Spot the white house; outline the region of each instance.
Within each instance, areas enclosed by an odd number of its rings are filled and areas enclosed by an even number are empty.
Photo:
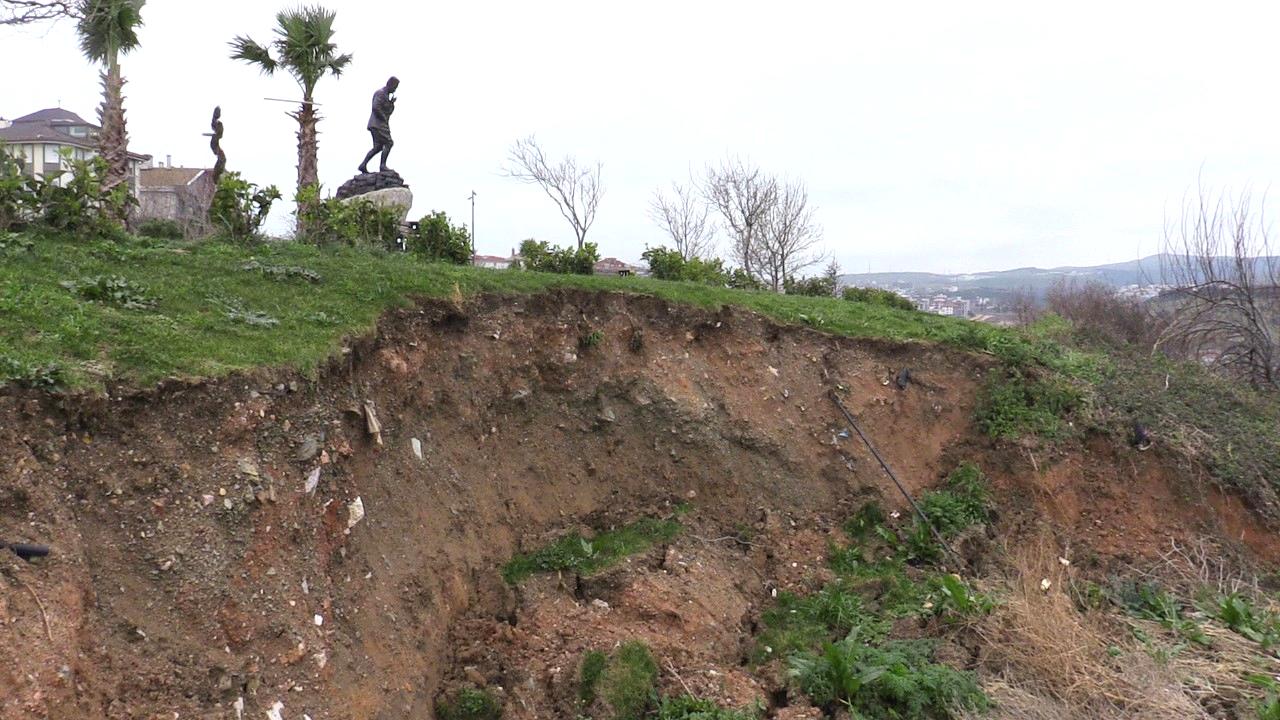
[[[59,169],[68,169],[63,159],[64,149],[75,160],[91,159],[97,155],[98,138],[101,128],[64,109],[54,108],[39,111],[11,121],[0,122],[0,142],[8,154],[20,160],[25,173],[32,177],[43,178],[54,173]],[[130,186],[135,196],[140,186],[140,170],[152,157],[129,152]]]

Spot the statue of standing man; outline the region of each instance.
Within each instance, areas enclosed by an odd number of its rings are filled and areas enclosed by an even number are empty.
[[[372,111],[367,128],[372,136],[374,145],[358,168],[361,173],[368,173],[367,164],[374,156],[381,153],[380,171],[388,171],[387,162],[393,143],[390,132],[389,119],[395,108],[396,99],[394,96],[400,81],[394,76],[387,81],[386,85],[374,93],[372,103]]]

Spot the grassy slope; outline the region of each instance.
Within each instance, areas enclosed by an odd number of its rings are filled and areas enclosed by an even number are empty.
[[[846,336],[927,340],[990,353],[1002,362],[1003,372],[990,373],[976,419],[981,427],[996,438],[1037,435],[1052,441],[1095,427],[1123,435],[1134,420],[1144,420],[1165,443],[1204,463],[1218,481],[1244,490],[1257,504],[1278,515],[1275,489],[1280,483],[1280,405],[1273,398],[1210,377],[1203,369],[1119,353],[1076,349],[1069,326],[1059,320],[1021,333],[977,323],[838,299],[785,296],[639,278],[579,277],[429,264],[407,255],[346,248],[324,249],[290,243],[252,249],[211,242],[184,248],[34,240],[31,251],[0,241],[0,382],[96,390],[113,381],[141,387],[167,377],[213,377],[264,366],[310,371],[335,352],[345,337],[368,333],[384,310],[410,303],[414,296],[438,297],[485,292],[528,293],[563,287],[642,293],[695,306],[739,305],[786,323],[804,324]],[[156,304],[148,309],[128,309],[82,299],[59,283],[114,275],[145,288]],[[243,267],[254,260],[263,265],[302,267],[321,275],[319,284],[296,277],[278,279]],[[257,325],[233,317],[232,309],[269,317],[275,324]]]
[[[292,244],[250,249],[210,243],[184,249],[38,241],[32,251],[12,250],[0,253],[0,382],[45,366],[59,367],[62,383],[72,388],[99,387],[107,380],[143,385],[170,376],[207,377],[265,365],[309,370],[335,351],[344,337],[369,331],[386,308],[405,305],[412,296],[447,297],[457,288],[464,294],[483,292],[529,293],[556,287],[638,292],[705,308],[735,303],[785,322],[807,323],[830,332],[852,336],[934,340],[983,349],[1004,333],[997,329],[945,318],[832,299],[781,296],[646,279],[562,276],[525,272],[503,272],[426,263],[405,255],[344,249],[320,249]],[[145,287],[156,303],[152,309],[131,310],[81,299],[58,283],[114,274]],[[280,280],[241,268],[253,258],[263,264],[305,267],[323,276],[318,285],[296,278]],[[265,314],[279,323],[274,326],[254,326],[228,316],[231,307]]]

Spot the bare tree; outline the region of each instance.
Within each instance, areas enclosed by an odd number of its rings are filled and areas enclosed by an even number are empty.
[[[724,161],[717,167],[708,167],[703,193],[708,203],[719,212],[731,237],[730,257],[750,275],[756,274],[756,247],[760,240],[760,233],[770,207],[775,203],[778,191],[776,179],[736,157]]]
[[[77,0],[0,0],[0,25],[23,25],[66,18],[77,19],[82,16],[80,8],[81,3]]]
[[[822,239],[822,230],[814,221],[814,208],[809,205],[806,186],[800,181],[793,181],[776,188],[773,201],[768,206],[760,224],[758,237],[752,248],[752,256],[759,277],[776,292],[781,291],[787,279],[793,277],[800,271],[823,261],[827,256],[817,248]]]
[[[509,162],[504,174],[528,184],[536,184],[554,201],[563,217],[570,222],[575,233],[578,249],[582,249],[587,233],[594,221],[603,189],[601,181],[602,164],[597,162],[594,166],[580,165],[575,158],[568,156],[556,164],[548,160],[544,151],[533,135],[515,142],[510,151]]]
[[[651,219],[671,237],[677,252],[687,261],[709,254],[714,246],[714,223],[709,222],[710,207],[698,196],[694,188],[673,183],[671,196],[665,196],[661,190],[656,190],[652,199],[649,212]]]
[[[1263,205],[1255,210],[1248,192],[1235,199],[1225,193],[1214,197],[1201,186],[1196,197],[1185,203],[1180,220],[1166,225],[1162,262],[1163,281],[1173,289],[1165,298],[1172,307],[1170,323],[1156,343],[1156,348],[1178,348],[1193,358],[1257,386],[1280,387],[1280,259],[1273,256]]]

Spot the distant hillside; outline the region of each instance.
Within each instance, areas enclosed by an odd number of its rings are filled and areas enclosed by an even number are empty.
[[[945,291],[955,288],[954,292],[993,291],[1000,293],[1025,288],[1039,295],[1060,280],[1096,281],[1117,287],[1161,284],[1161,266],[1171,256],[1153,255],[1139,260],[1087,267],[1027,268],[951,275],[916,272],[863,273],[842,275],[841,283],[846,285],[890,287],[920,291]],[[1276,257],[1271,260],[1280,262]]]

